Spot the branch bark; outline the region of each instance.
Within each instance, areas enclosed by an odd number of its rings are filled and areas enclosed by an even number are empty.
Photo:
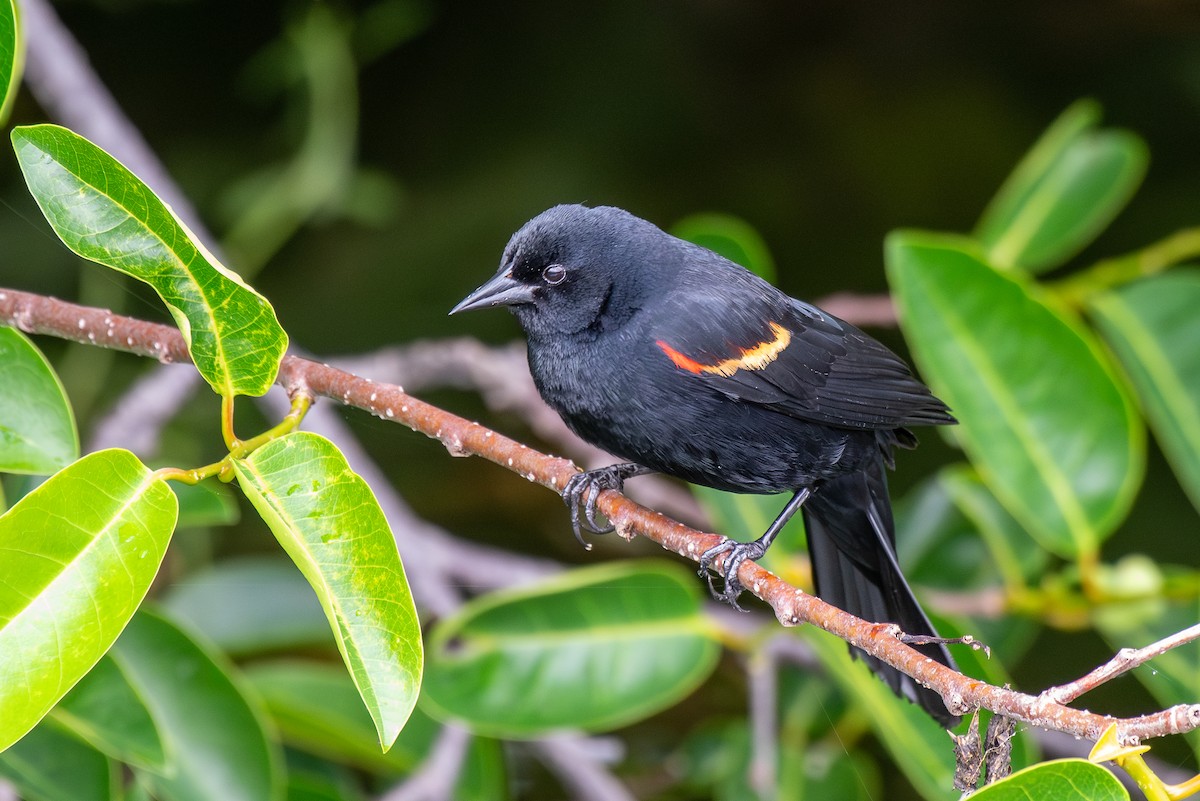
[[[893,625],[868,623],[799,590],[752,562],[745,562],[738,572],[744,586],[770,606],[784,627],[810,623],[832,633],[941,693],[951,710],[961,715],[979,707],[1039,727],[1096,740],[1110,724],[1116,724],[1121,742],[1131,744],[1147,738],[1181,733],[1200,728],[1200,704],[1180,705],[1155,713],[1131,718],[1117,718],[1066,707],[1045,693],[1036,696],[986,684],[948,669],[898,641]],[[380,384],[310,360],[291,355],[284,358],[277,380],[289,393],[301,390],[370,412],[384,420],[398,422],[441,442],[453,456],[477,455],[511,470],[530,481],[558,491],[577,470],[570,461],[545,455],[505,436],[408,395],[398,385]],[[182,336],[173,328],[20,291],[0,289],[0,324],[15,326],[29,333],[49,335],[151,357],[167,363],[189,360]],[[624,539],[641,535],[692,561],[722,540],[718,535],[697,531],[641,506],[612,490],[601,493],[598,505]]]

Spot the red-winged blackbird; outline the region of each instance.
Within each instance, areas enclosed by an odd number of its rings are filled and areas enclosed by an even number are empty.
[[[562,205],[536,216],[511,238],[496,275],[450,312],[508,305],[527,335],[529,367],[541,396],[581,438],[631,462],[578,474],[563,491],[577,538],[581,525],[600,534],[610,529],[596,523],[596,499],[601,489],[621,489],[626,478],[658,471],[716,489],[745,493],[795,493],[763,537],[747,544],[728,540],[703,555],[701,573],[724,552],[724,590],[713,594],[735,605],[742,588],[736,573],[743,560],[760,558],[789,517],[802,508],[817,595],[868,622],[893,622],[909,635],[937,636],[899,569],[894,546],[894,529],[884,467],[892,465],[892,448],[917,444],[906,426],[952,424],[956,420],[895,354],[853,326],[781,292],[747,270],[713,252],[671,236],[651,224],[617,208]],[[957,724],[938,695],[886,664],[867,657],[868,664],[899,694],[918,703],[944,726]],[[953,668],[953,661],[943,644],[917,646],[927,656]]]

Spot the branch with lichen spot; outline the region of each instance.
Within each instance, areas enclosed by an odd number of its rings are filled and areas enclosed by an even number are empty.
[[[1068,707],[1046,693],[1034,696],[987,684],[955,672],[901,643],[895,625],[868,623],[790,585],[752,562],[743,563],[738,578],[749,591],[767,603],[783,626],[816,625],[939,692],[953,713],[962,714],[981,708],[1039,727],[1095,740],[1114,722],[1123,743],[1135,743],[1147,738],[1177,734],[1200,728],[1200,704],[1179,705],[1145,716],[1117,718]],[[441,442],[453,456],[477,455],[511,470],[531,481],[557,491],[578,471],[570,460],[548,456],[491,430],[408,395],[400,387],[373,381],[291,354],[283,359],[277,380],[290,394],[301,390],[365,410],[385,420],[401,423]],[[44,334],[145,356],[164,362],[185,362],[190,360],[182,337],[176,329],[29,293],[0,288],[0,322],[33,334]],[[609,490],[599,495],[599,507],[624,539],[641,535],[693,561],[723,540],[720,536],[691,529]],[[722,558],[713,566],[720,571]]]

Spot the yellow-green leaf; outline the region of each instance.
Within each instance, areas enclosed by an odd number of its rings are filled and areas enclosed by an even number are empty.
[[[288,341],[269,303],[209,253],[183,222],[136,176],[102,149],[67,129],[52,125],[17,127],[12,133],[13,146],[31,194],[64,244],[79,255],[149,283],[162,298],[185,339],[194,364],[215,391],[223,395],[262,395],[272,385]]]
[[[423,654],[419,622],[392,533],[374,495],[363,479],[354,473],[335,444],[310,432],[295,432],[268,443],[234,465],[240,486],[315,590],[336,637],[340,652],[372,717],[385,751],[395,740],[414,707],[421,680]]]
[[[0,372],[4,377],[0,382],[0,472],[48,475],[57,471],[79,458],[79,442],[72,409],[60,381],[45,357],[24,334],[12,328],[0,327]]]
[[[971,796],[974,801],[1029,801],[1033,799],[1052,799],[1056,801],[1129,801],[1129,794],[1112,774],[1104,768],[1081,759],[1064,759],[1044,763],[1024,769],[998,782],[987,786]]]
[[[177,508],[172,491],[131,453],[114,449],[91,454],[61,471],[25,497],[0,518],[0,751],[22,737],[90,670],[121,633],[146,594],[162,559],[176,520]]]

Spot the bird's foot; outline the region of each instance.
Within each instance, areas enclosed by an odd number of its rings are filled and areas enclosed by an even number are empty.
[[[562,491],[562,498],[569,509],[573,533],[577,540],[589,551],[592,546],[584,540],[582,531],[585,527],[590,533],[605,534],[614,531],[616,527],[611,524],[601,525],[597,520],[598,511],[597,504],[600,493],[608,489],[622,491],[625,479],[648,472],[643,466],[630,463],[614,465],[576,474],[569,479]]]
[[[738,576],[738,572],[743,562],[750,560],[758,560],[764,555],[767,549],[766,545],[760,541],[744,543],[726,538],[721,544],[707,550],[701,555],[699,575],[706,578],[711,593],[714,599],[725,602],[739,611],[745,611],[736,601],[744,588]],[[718,590],[713,578],[714,572],[710,570],[713,562],[721,555],[725,555],[721,576],[723,580],[723,589]]]

